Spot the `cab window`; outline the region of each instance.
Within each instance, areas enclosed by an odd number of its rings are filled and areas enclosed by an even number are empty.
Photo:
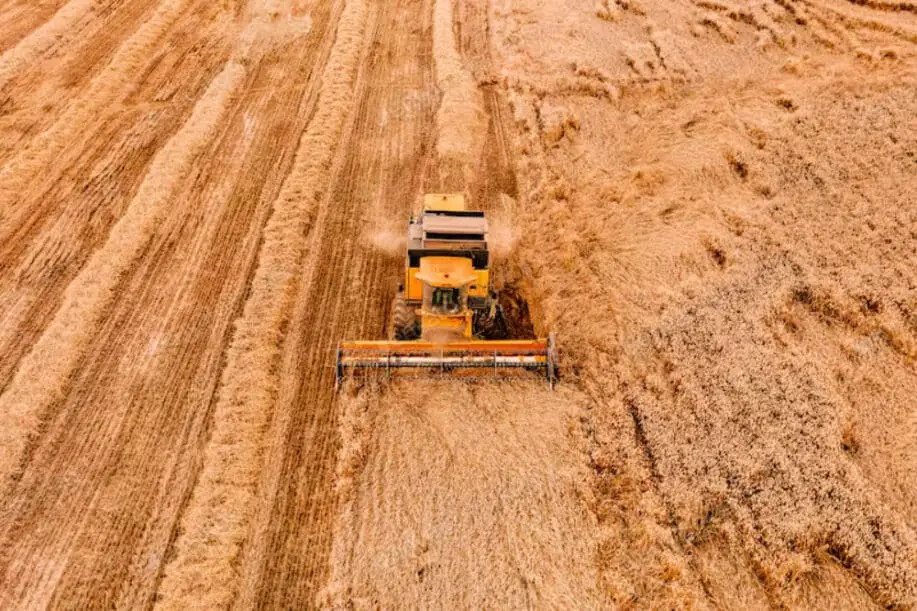
[[[434,313],[443,314],[459,314],[463,309],[463,291],[459,288],[435,288],[432,290],[431,303],[431,309]]]

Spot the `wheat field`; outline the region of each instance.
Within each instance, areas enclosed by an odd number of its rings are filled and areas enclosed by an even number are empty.
[[[0,0],[0,608],[533,608],[908,609],[917,602],[917,6],[889,0]],[[557,334],[561,382],[374,381],[335,388],[335,347],[341,339],[383,339],[402,267],[405,225],[426,192],[461,191],[491,218],[495,282],[537,335]]]

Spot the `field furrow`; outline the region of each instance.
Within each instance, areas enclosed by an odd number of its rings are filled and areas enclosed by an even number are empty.
[[[300,26],[281,36],[255,36],[245,59],[248,73],[232,98],[232,109],[220,116],[218,137],[207,142],[208,155],[196,159],[192,179],[182,181],[182,194],[172,194],[170,207],[126,279],[73,376],[71,391],[52,413],[41,442],[1,518],[7,543],[0,567],[4,592],[17,592],[16,601],[37,585],[21,572],[37,554],[52,554],[62,560],[52,579],[45,574],[40,595],[83,601],[86,605],[111,604],[130,606],[151,604],[165,556],[199,465],[193,450],[207,438],[211,397],[219,377],[222,353],[248,286],[263,225],[289,166],[306,119],[315,102],[309,83],[326,34],[328,10],[300,13]],[[139,378],[119,363],[131,354],[143,354],[145,374]],[[72,400],[85,400],[108,409],[93,413],[72,412]],[[72,513],[78,509],[87,519],[69,524],[58,512]],[[159,285],[176,288],[165,300],[153,289]],[[193,369],[173,366],[195,354]],[[39,476],[50,469],[60,474],[49,481]],[[119,335],[119,351],[104,348]],[[291,60],[279,61],[275,54],[283,49]],[[165,453],[168,459],[149,461]]]
[[[210,29],[201,30],[190,36],[189,23],[180,23],[166,36],[174,45],[175,56],[155,61],[160,69],[135,88],[133,95],[141,100],[173,96],[180,86],[183,96],[158,112],[150,112],[147,103],[137,100],[116,114],[87,117],[79,146],[68,147],[46,170],[49,179],[41,188],[24,195],[16,210],[19,222],[0,248],[0,268],[5,272],[0,280],[0,299],[3,321],[0,344],[7,356],[0,367],[0,390],[10,382],[14,368],[60,306],[63,290],[106,239],[110,230],[137,192],[154,155],[188,118],[196,101],[227,60],[229,52]],[[206,41],[209,50],[192,64],[181,56]]]
[[[35,29],[39,28],[56,14],[70,0],[52,0],[37,2],[30,2],[23,0],[9,0],[0,4],[0,31],[3,35],[0,39],[0,53],[4,53],[13,47]]]
[[[230,605],[238,593],[237,575],[233,567],[240,555],[254,513],[266,444],[265,435],[272,416],[278,384],[277,366],[298,284],[296,274],[302,264],[306,243],[324,187],[321,179],[329,168],[346,120],[352,110],[355,73],[361,53],[368,9],[362,0],[347,1],[338,23],[335,43],[324,70],[316,109],[302,138],[290,173],[286,179],[264,230],[258,264],[241,317],[237,320],[214,410],[213,430],[204,455],[203,468],[183,518],[174,558],[159,589],[159,603],[164,606],[185,606],[202,601],[202,575],[207,575],[206,606]]]
[[[917,183],[917,17],[912,0],[259,0],[0,0],[0,608],[490,608],[903,609],[917,607],[917,453],[913,448],[917,386]],[[391,334],[393,297],[404,277],[406,226],[427,193],[462,192],[470,208],[487,213],[490,274],[511,338],[556,336],[560,381],[452,379],[449,365],[410,379],[374,376],[337,385],[335,362],[341,340],[380,340]]]

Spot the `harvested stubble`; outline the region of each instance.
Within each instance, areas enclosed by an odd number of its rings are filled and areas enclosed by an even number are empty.
[[[61,307],[29,354],[23,359],[12,381],[0,398],[0,410],[8,424],[0,429],[0,489],[4,488],[14,474],[31,437],[37,433],[45,410],[66,393],[68,380],[105,314],[124,275],[143,252],[185,180],[192,161],[201,154],[219,128],[229,103],[245,76],[244,66],[231,61],[213,81],[182,128],[156,156],[137,194],[125,213],[112,229],[106,244],[92,256],[78,276],[66,289]]]
[[[157,605],[161,608],[181,608],[189,606],[222,607],[233,603],[239,583],[234,569],[256,508],[265,447],[265,435],[272,416],[278,386],[277,363],[298,286],[298,272],[302,264],[317,203],[325,189],[324,176],[330,166],[343,126],[353,107],[353,92],[357,64],[363,44],[367,7],[363,0],[348,0],[340,19],[335,44],[323,73],[318,106],[302,138],[293,165],[268,220],[251,289],[228,351],[214,414],[213,430],[205,452],[201,474],[182,520],[181,533],[175,545],[175,553],[159,589]]]
[[[0,210],[15,206],[21,196],[40,172],[53,164],[53,160],[71,143],[78,140],[80,132],[88,119],[107,108],[127,93],[125,85],[135,78],[140,65],[154,52],[164,32],[177,20],[188,5],[189,0],[165,0],[118,51],[102,72],[93,79],[87,94],[71,103],[50,129],[42,133],[21,149],[17,156],[0,169]]]
[[[12,48],[5,51],[0,56],[0,91],[4,88],[11,77],[15,76],[22,69],[36,60],[53,45],[61,43],[61,39],[76,29],[76,25],[92,13],[96,0],[77,0],[67,3],[54,14],[52,18],[30,33]]]
[[[734,2],[428,1],[341,3],[150,1],[100,3],[120,26],[106,33],[82,0],[41,4],[5,1],[0,107],[0,270],[21,269],[28,285],[4,276],[1,369],[7,385],[29,343],[13,336],[61,338],[60,351],[42,338],[10,387],[30,415],[19,429],[15,410],[0,411],[7,449],[40,431],[23,472],[0,508],[0,599],[12,606],[150,604],[158,587],[162,606],[311,604],[328,571],[323,563],[337,509],[331,579],[319,603],[356,606],[465,605],[774,608],[914,606],[917,453],[914,449],[917,329],[914,211],[915,22],[909,3],[766,0],[748,6]],[[379,224],[369,209],[405,215],[421,186],[484,193],[474,205],[514,210],[499,272],[527,302],[538,331],[556,330],[562,342],[563,383],[555,395],[540,385],[440,384],[370,388],[330,401],[330,344],[343,334],[379,335],[399,264],[381,248],[362,248],[358,236]],[[126,209],[158,148],[168,141],[233,48],[246,69],[240,103],[232,103],[217,162],[197,161],[169,176],[168,224],[146,250],[135,243],[102,266],[91,256]],[[48,328],[64,286],[90,260],[72,290],[99,288],[76,314],[66,305]],[[286,37],[309,31],[309,9],[324,26],[308,48],[314,62],[287,52]],[[229,235],[244,241],[230,265],[208,270]],[[83,358],[69,375],[94,320],[99,358]],[[331,490],[336,421],[343,441],[337,491]],[[87,241],[68,240],[60,227],[92,227]],[[188,201],[208,203],[185,211],[174,191],[191,182]],[[163,452],[165,466],[124,473]],[[422,113],[405,113],[400,95],[421,102]],[[169,285],[185,272],[189,280],[177,298]],[[122,265],[125,291],[107,289]],[[157,201],[145,184],[133,204]],[[437,117],[427,102],[438,88],[442,103]],[[173,384],[195,389],[159,400]],[[212,299],[219,316],[196,320]],[[110,278],[97,286],[84,278],[96,270]],[[351,148],[334,152],[339,128]],[[331,156],[333,194],[323,197]],[[73,319],[75,336],[53,335]],[[227,174],[253,160],[238,182]],[[221,376],[219,352],[231,343]],[[234,338],[225,330],[241,311]]]

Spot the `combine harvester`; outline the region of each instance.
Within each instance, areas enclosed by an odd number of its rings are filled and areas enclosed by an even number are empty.
[[[543,339],[506,339],[506,324],[491,282],[487,221],[483,212],[466,210],[464,196],[458,194],[426,194],[420,218],[411,218],[408,229],[405,280],[394,300],[392,311],[392,341],[345,341],[340,343],[337,354],[336,377],[338,387],[346,377],[358,378],[378,374],[390,377],[401,376],[436,375],[463,378],[511,378],[541,375],[553,386],[557,378],[556,353],[553,336]]]

